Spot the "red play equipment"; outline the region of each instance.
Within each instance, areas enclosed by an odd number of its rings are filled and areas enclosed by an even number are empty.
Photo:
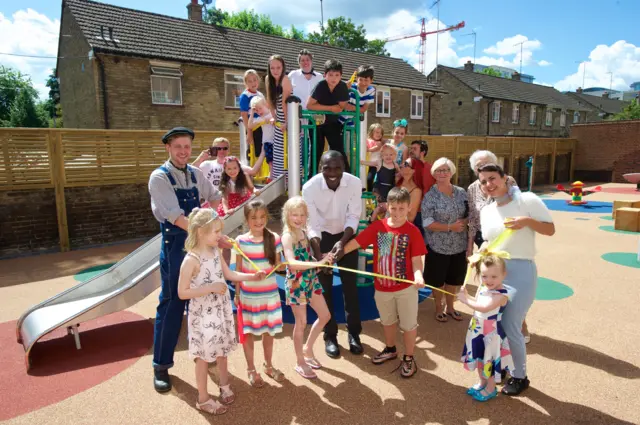
[[[584,183],[580,181],[577,181],[571,184],[571,189],[566,189],[560,184],[556,185],[557,190],[562,191],[572,196],[572,199],[567,201],[568,204],[573,205],[583,205],[587,204],[587,201],[583,201],[582,197],[602,190],[601,186],[597,186],[590,190],[583,190]]]

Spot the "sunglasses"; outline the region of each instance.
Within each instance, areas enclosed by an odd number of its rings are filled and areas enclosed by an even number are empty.
[[[412,164],[410,162],[406,161],[398,166],[400,167],[398,168],[409,168],[413,169]]]
[[[210,147],[209,149],[209,153],[211,156],[215,156],[219,150],[225,151],[229,150],[229,147]]]

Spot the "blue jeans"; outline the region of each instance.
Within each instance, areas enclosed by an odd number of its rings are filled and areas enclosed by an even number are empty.
[[[523,322],[535,298],[537,283],[537,269],[535,264],[532,260],[512,259],[510,260],[505,260],[506,264],[507,274],[503,284],[513,287],[517,291],[513,297],[507,304],[503,313],[501,323],[509,341],[514,367],[511,376],[515,378],[524,378],[527,376],[526,367],[526,347],[523,335],[521,331]]]

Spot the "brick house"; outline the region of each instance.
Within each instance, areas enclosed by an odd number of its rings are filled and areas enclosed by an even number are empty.
[[[551,87],[519,81],[519,73],[514,73],[511,79],[491,76],[474,72],[472,63],[468,61],[463,70],[444,66],[438,66],[438,82],[449,94],[442,97],[439,109],[432,128],[434,134],[457,134],[487,136],[510,136],[565,137],[569,136],[569,126],[573,123],[585,123],[591,108],[565,95]],[[434,78],[435,70],[429,76],[430,80]]]
[[[252,67],[264,76],[269,56],[279,54],[284,57],[288,71],[297,68],[297,53],[305,47],[312,52],[316,69],[321,69],[326,59],[335,58],[343,63],[345,81],[359,65],[367,64],[375,66],[376,104],[368,114],[369,123],[378,122],[390,131],[394,119],[405,117],[413,134],[429,134],[436,95],[445,91],[429,83],[426,77],[402,59],[360,53],[349,50],[212,25],[202,22],[202,7],[194,0],[187,7],[189,19],[182,19],[134,10],[86,0],[63,0],[62,5],[61,28],[57,68],[66,128],[161,129],[172,127],[178,124],[200,129],[227,131],[235,130],[233,123],[239,116],[238,97],[243,90],[242,73]]]
[[[631,103],[615,99],[609,98],[609,94],[606,92],[601,96],[594,96],[583,93],[582,89],[578,88],[576,92],[566,92],[566,95],[576,100],[581,104],[591,108],[591,112],[587,114],[587,122],[599,122],[605,120],[614,114],[619,113],[622,109]]]

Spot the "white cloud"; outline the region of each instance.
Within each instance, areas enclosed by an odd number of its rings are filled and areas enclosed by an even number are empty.
[[[559,90],[575,90],[579,87],[583,87],[583,75],[584,77],[584,87],[603,87],[607,88],[611,85],[614,90],[630,90],[630,83],[640,80],[640,47],[620,39],[610,46],[604,45],[598,45],[590,52],[588,61],[578,65],[576,72],[565,77],[554,85]]]
[[[539,62],[538,60],[538,65],[541,66],[548,66],[552,65],[552,63],[545,60],[540,60]]]
[[[536,40],[529,40],[526,36],[518,34],[512,37],[508,37],[485,49],[484,52],[488,54],[503,56],[519,54],[521,49],[520,43],[522,43],[522,51],[527,50],[531,51],[540,49],[542,45],[540,41]]]
[[[6,17],[0,13],[0,52],[34,56],[57,56],[58,35],[60,24],[59,20],[52,20],[34,10],[30,9],[16,11],[11,18]],[[0,64],[19,70],[23,74],[29,75],[40,95],[40,99],[46,99],[48,95],[48,89],[44,84],[52,69],[56,63],[56,59],[43,59],[4,55],[0,55]]]
[[[465,44],[457,47],[457,51],[463,51],[474,47],[474,44],[472,43],[468,44]]]

